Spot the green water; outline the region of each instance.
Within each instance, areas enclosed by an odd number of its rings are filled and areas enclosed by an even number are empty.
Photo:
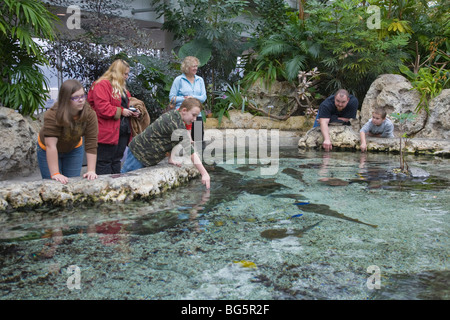
[[[11,212],[0,215],[0,299],[286,299],[449,299],[449,228],[449,159],[408,156],[409,164],[430,172],[430,177],[415,179],[391,174],[391,169],[398,166],[398,155],[333,152],[328,154],[317,152],[299,153],[297,148],[280,149],[280,168],[275,176],[260,176],[261,165],[220,165],[208,168],[212,179],[212,188],[208,193],[198,179],[149,201],[120,204],[105,204],[88,207],[42,209],[31,212]],[[380,274],[367,271],[370,266],[377,266]],[[69,266],[76,266],[78,273],[68,272]],[[380,288],[369,287],[379,279]]]

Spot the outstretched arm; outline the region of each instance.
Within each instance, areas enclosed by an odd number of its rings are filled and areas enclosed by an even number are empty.
[[[324,140],[322,145],[326,152],[327,151],[331,151],[332,149],[332,144],[330,138],[328,125],[330,120],[329,118],[320,118],[319,121],[321,133],[322,133]]]
[[[202,177],[202,184],[204,184],[206,185],[206,189],[210,189],[210,177],[207,171],[204,167],[197,153],[193,153],[191,156],[191,160],[199,171]]]

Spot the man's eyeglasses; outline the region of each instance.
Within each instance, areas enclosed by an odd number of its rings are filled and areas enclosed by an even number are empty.
[[[81,101],[86,99],[87,95],[86,94],[84,95],[71,97],[70,99],[73,101]]]

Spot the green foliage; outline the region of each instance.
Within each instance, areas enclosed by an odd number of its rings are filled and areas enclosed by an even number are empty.
[[[406,132],[404,132],[406,122],[410,121],[414,121],[414,120],[417,116],[418,115],[409,112],[407,113],[393,113],[389,115],[393,118],[393,120],[399,124],[399,130],[401,134],[400,137],[400,171],[404,173],[408,173],[408,169],[403,151],[402,145],[403,139],[407,139],[408,137]],[[406,146],[406,142],[405,140],[405,144]]]
[[[289,19],[286,13],[290,9],[287,5],[284,0],[254,0],[256,13],[260,16],[261,21],[256,27],[255,34],[259,38],[265,39],[272,35],[280,32]]]
[[[442,90],[446,88],[450,88],[450,71],[445,69],[439,69],[433,66],[420,68],[417,74],[413,73],[405,66],[400,66],[400,70],[408,77],[412,84],[413,88],[419,92],[421,96],[419,103],[416,107],[415,112],[418,112],[424,108],[430,114],[429,105],[429,101],[441,93]]]
[[[178,41],[182,44],[189,43],[194,40],[208,43],[207,50],[211,49],[211,58],[206,65],[199,70],[199,74],[204,78],[206,82],[213,84],[213,90],[220,86],[221,83],[226,82],[232,70],[236,68],[237,59],[247,47],[245,43],[241,40],[242,33],[248,29],[248,25],[235,19],[237,17],[247,13],[246,8],[249,1],[241,0],[179,0],[175,6],[168,2],[157,0],[151,1],[155,6],[155,10],[160,16],[164,15],[164,21],[162,29],[171,32]],[[179,51],[177,55],[181,55]]]
[[[244,92],[242,92],[239,83],[237,86],[235,85],[226,84],[225,91],[218,94],[215,99],[219,101],[219,102],[215,104],[213,111],[213,115],[218,118],[219,126],[224,115],[229,118],[229,114],[228,111],[234,108],[239,109],[244,112],[247,105],[249,101]]]
[[[183,45],[180,49],[178,53],[179,59],[183,59],[188,56],[194,56],[198,58],[200,63],[199,66],[200,67],[206,64],[210,60],[212,52],[212,48],[211,44],[207,39],[203,38],[204,39],[195,39]]]
[[[318,55],[319,48],[313,42],[308,39],[308,32],[305,31],[302,21],[295,15],[288,15],[285,10],[284,15],[286,24],[282,26],[278,25],[279,32],[270,34],[267,39],[260,38],[256,48],[257,50],[256,54],[252,57],[247,58],[251,63],[246,66],[247,73],[243,80],[247,87],[258,80],[269,88],[274,81],[287,81],[292,82],[296,80],[299,71],[307,67],[307,63],[308,57],[313,57]],[[256,36],[260,37],[269,32],[267,32]]]
[[[409,33],[397,33],[381,39],[376,30],[368,29],[366,20],[369,16],[365,7],[357,5],[359,1],[345,0],[338,0],[324,6],[315,4],[308,5],[306,10],[311,16],[307,21],[307,26],[320,46],[321,50],[317,63],[318,68],[325,74],[322,90],[326,92],[334,92],[340,88],[345,88],[362,100],[369,87],[379,74],[392,73],[409,57],[403,49],[407,46],[410,37]]]
[[[40,1],[28,0],[5,0],[0,3],[0,76],[2,80],[0,87],[0,103],[7,107],[18,110],[24,115],[32,115],[40,107],[44,106],[45,102],[49,97],[47,80],[38,67],[49,64],[42,49],[33,39],[34,37],[53,40],[54,36],[53,24],[58,18],[51,14]]]
[[[411,35],[406,32],[393,31],[389,37],[380,38],[376,30],[368,29],[366,20],[369,16],[365,7],[360,5],[360,0],[338,0],[330,2],[305,1],[303,6],[307,15],[304,20],[299,18],[298,13],[284,11],[283,18],[284,24],[278,26],[275,33],[260,32],[255,53],[246,68],[246,74],[244,79],[248,85],[260,78],[267,85],[276,80],[294,82],[297,77],[299,71],[311,69],[317,67],[322,71],[320,89],[326,95],[340,88],[345,88],[362,100],[370,85],[380,73],[393,73],[409,56],[404,49],[408,44]],[[284,4],[278,3],[278,12],[285,10]],[[272,0],[260,1],[270,3]],[[403,28],[407,24],[401,24]]]
[[[175,70],[172,66],[173,62],[169,56],[163,54],[157,58],[150,55],[138,55],[127,59],[130,64],[130,71],[131,76],[128,80],[128,87],[135,97],[143,101],[150,115],[151,119],[155,119],[160,115],[162,110],[166,108],[169,102],[168,98],[171,86],[174,79],[179,73],[179,70]]]

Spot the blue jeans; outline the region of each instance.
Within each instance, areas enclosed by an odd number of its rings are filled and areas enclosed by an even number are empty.
[[[82,144],[80,147],[76,148],[69,152],[65,153],[58,153],[59,173],[67,177],[79,177],[81,173],[81,168],[83,163],[84,151],[84,147]],[[37,143],[37,154],[38,164],[40,169],[41,175],[43,179],[51,179],[51,174],[47,162],[46,151],[44,150]]]
[[[131,171],[137,170],[144,167],[144,165],[138,160],[135,157],[132,153],[129,148],[128,148],[126,152],[126,158],[122,166],[121,173],[125,173]]]
[[[318,126],[319,126],[319,121],[318,123],[319,118],[319,114],[317,111],[317,117],[316,115],[315,121],[313,127],[314,128]]]

